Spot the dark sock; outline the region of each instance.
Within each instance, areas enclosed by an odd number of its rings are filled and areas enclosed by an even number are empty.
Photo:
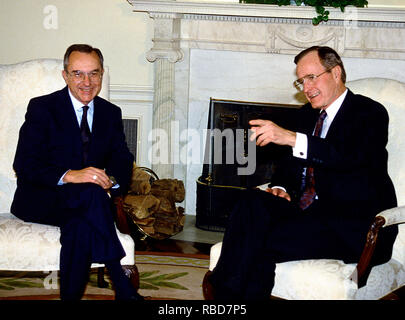
[[[129,278],[125,274],[123,269],[119,261],[112,261],[105,263],[107,269],[114,286],[115,290],[116,296],[121,299],[127,299],[137,294],[135,289],[132,285]]]

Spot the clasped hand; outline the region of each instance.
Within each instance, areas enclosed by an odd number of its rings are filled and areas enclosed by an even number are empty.
[[[64,177],[63,180],[66,183],[94,183],[100,185],[104,189],[109,189],[112,187],[112,183],[107,175],[104,170],[98,168],[92,167],[88,167],[80,170],[69,170]]]

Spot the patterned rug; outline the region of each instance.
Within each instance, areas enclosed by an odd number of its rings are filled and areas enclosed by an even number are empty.
[[[136,261],[140,276],[140,294],[152,300],[202,300],[202,282],[204,275],[208,269],[209,261],[207,256],[194,256],[178,254],[170,254],[137,252]],[[4,271],[0,273],[0,300],[59,300],[59,295],[58,276],[57,272],[46,273],[38,272],[16,272]],[[104,277],[109,284],[109,288],[97,288],[97,274],[96,270],[92,270],[90,274],[90,280],[85,290],[84,300],[110,300],[114,299],[114,293],[107,275]]]

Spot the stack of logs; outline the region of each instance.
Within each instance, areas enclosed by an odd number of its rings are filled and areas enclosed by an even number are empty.
[[[156,239],[164,239],[176,234],[183,230],[185,220],[184,207],[176,207],[176,203],[183,202],[185,195],[185,191],[183,182],[176,179],[167,179],[151,180],[151,176],[141,168],[134,165],[132,180],[129,193],[124,197],[124,210],[127,214],[144,234]]]

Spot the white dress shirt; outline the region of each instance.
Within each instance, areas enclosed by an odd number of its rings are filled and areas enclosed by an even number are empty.
[[[75,98],[72,94],[69,88],[69,95],[71,99],[78,122],[80,128],[81,121],[83,114],[83,108],[84,104]],[[92,131],[92,127],[94,111],[94,101],[92,100],[87,105],[89,108],[87,114],[87,119],[90,130],[90,132]]]

